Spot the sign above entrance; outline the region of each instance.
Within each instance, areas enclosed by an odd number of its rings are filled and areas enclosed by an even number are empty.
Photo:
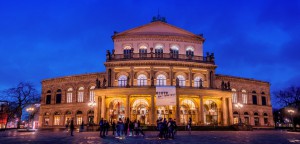
[[[170,105],[175,106],[176,104],[176,87],[174,86],[162,86],[160,87],[156,87],[156,106],[166,106]]]

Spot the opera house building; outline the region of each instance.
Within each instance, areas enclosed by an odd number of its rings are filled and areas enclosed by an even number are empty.
[[[157,17],[147,24],[121,32],[114,32],[112,39],[115,47],[98,57],[106,58],[105,67],[105,71],[102,72],[46,79],[42,81],[41,107],[40,111],[39,120],[40,128],[55,128],[64,127],[68,120],[73,118],[76,125],[87,124],[98,124],[101,118],[111,121],[115,120],[128,118],[131,120],[138,120],[144,125],[156,125],[157,119],[166,118],[170,118],[175,119],[178,125],[185,125],[191,117],[193,125],[203,126],[210,125],[226,126],[241,122],[257,127],[270,127],[274,126],[271,101],[270,96],[270,83],[268,82],[246,78],[217,74],[214,53],[203,53],[203,47],[204,39],[203,35],[194,34],[185,30],[169,24],[163,18]]]

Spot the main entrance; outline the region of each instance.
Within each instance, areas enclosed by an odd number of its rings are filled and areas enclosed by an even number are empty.
[[[139,98],[135,100],[134,101],[131,108],[131,116],[130,120],[139,120],[141,124],[150,124],[149,121],[149,104],[146,99]]]
[[[120,117],[123,121],[125,117],[125,107],[123,102],[121,101],[123,100],[117,99],[116,99],[114,100],[111,102],[110,101],[109,108],[109,120],[110,122],[114,121],[118,121],[118,120]]]

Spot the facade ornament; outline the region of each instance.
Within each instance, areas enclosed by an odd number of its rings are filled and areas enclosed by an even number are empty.
[[[103,86],[101,87],[106,88],[106,79],[104,77],[103,82]]]
[[[106,58],[107,60],[111,60],[111,54],[109,50],[107,50],[106,54]]]
[[[221,88],[223,91],[225,88],[225,84],[223,80],[222,79]]]
[[[154,77],[152,75],[151,80],[151,85],[153,88],[154,84]]]
[[[231,91],[230,82],[228,81],[227,83],[228,89],[226,89]]]
[[[101,82],[100,79],[99,81],[97,77],[96,82],[96,88],[100,88],[101,86]]]
[[[130,87],[129,83],[130,81],[129,75],[127,78],[127,82],[126,87]]]

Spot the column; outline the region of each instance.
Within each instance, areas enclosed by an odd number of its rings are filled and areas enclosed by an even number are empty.
[[[173,86],[173,66],[170,66],[170,82],[171,84],[169,85]]]
[[[223,125],[228,125],[228,111],[226,105],[226,100],[225,99],[227,98],[223,97],[222,98],[222,105],[223,119]]]
[[[176,122],[178,126],[180,123],[180,112],[179,99],[179,95],[176,95]]]
[[[192,68],[189,68],[189,86],[192,87]]]
[[[155,106],[154,99],[155,95],[151,95],[151,118],[150,123],[151,125],[155,125],[156,120],[155,122],[156,119],[155,116],[156,113],[155,112]]]
[[[203,117],[204,111],[203,98],[203,96],[200,96],[200,120],[201,124],[204,124],[204,115]]]
[[[134,82],[134,74],[133,67],[131,67],[130,76],[131,82],[131,86],[133,86]]]
[[[129,105],[130,101],[130,95],[127,95],[126,98],[126,104],[125,117],[129,118],[130,116],[130,103]]]
[[[99,96],[95,96],[95,99],[96,105],[94,109],[94,123],[97,124],[98,124],[99,120],[100,112],[100,103]]]
[[[229,113],[229,125],[233,124],[233,110],[232,103],[232,99],[230,96],[228,99],[228,103],[229,109],[228,107],[229,111],[228,110]]]
[[[105,119],[106,117],[105,116],[106,108],[105,101],[105,97],[103,94],[102,99],[102,101],[101,108],[102,106],[101,111],[101,118]]]

